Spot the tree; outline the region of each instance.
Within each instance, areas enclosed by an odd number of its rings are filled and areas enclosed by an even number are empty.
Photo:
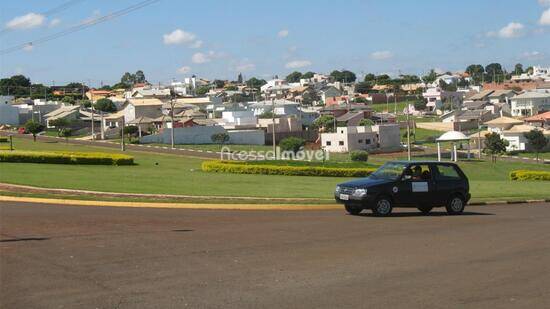
[[[275,116],[273,112],[271,111],[266,111],[259,115],[260,120],[261,119],[271,119]]]
[[[128,135],[128,138],[131,143],[132,137],[134,137],[138,134],[139,130],[138,126],[130,125],[124,127],[123,132],[124,134]]]
[[[302,148],[305,146],[305,140],[301,138],[295,137],[289,137],[282,139],[279,144],[279,148],[280,147],[282,151],[290,151],[294,153],[297,153]]]
[[[375,124],[373,120],[366,118],[364,119],[362,119],[359,124],[361,126],[371,126]]]
[[[237,82],[238,84],[242,84],[243,82],[243,77],[241,73],[239,73],[237,78]]]
[[[147,81],[145,77],[144,72],[142,70],[138,70],[134,75],[134,83],[146,83]]]
[[[64,96],[61,101],[64,103],[71,104],[69,105],[74,105],[75,103],[75,101],[73,97],[71,96]]]
[[[195,91],[196,95],[202,96],[204,95],[210,90],[208,86],[199,86]]]
[[[59,130],[58,135],[60,137],[64,137],[67,144],[69,138],[72,134],[72,129],[67,127],[68,128],[63,128]]]
[[[82,107],[86,108],[90,108],[92,104],[90,100],[84,99],[80,100],[78,100],[78,104]]]
[[[224,90],[231,91],[237,91],[238,89],[238,87],[234,85],[227,85],[229,86],[225,86],[224,89]]]
[[[319,117],[313,122],[313,127],[319,128],[320,131],[325,132],[334,132],[335,128],[334,127],[335,119],[333,115],[323,115]]]
[[[216,88],[223,88],[225,84],[225,81],[221,80],[217,80],[217,79],[213,81],[213,85],[214,84]]]
[[[489,133],[485,135],[485,151],[490,154],[492,158],[492,162],[496,162],[496,155],[504,153],[506,150],[506,146],[508,145],[508,141],[501,138],[499,134],[492,132],[494,133]]]
[[[434,69],[431,69],[429,73],[426,75],[422,77],[422,81],[427,84],[435,82],[435,81],[437,78],[437,74]]]
[[[60,137],[64,137],[66,138],[66,142],[68,142],[68,137],[72,136],[71,135],[70,123],[67,119],[63,118],[58,118],[48,121],[49,125],[54,127],[59,130],[58,131],[58,136]]]
[[[248,87],[252,88],[261,89],[259,88],[267,83],[264,79],[258,79],[255,77],[251,77],[246,83]]]
[[[442,79],[440,79],[439,82],[439,86],[442,90],[447,91],[453,91],[451,92],[457,91],[457,88],[455,84],[451,83],[452,84],[448,84]]]
[[[302,77],[303,76],[301,72],[295,71],[286,76],[285,80],[289,83],[292,83],[299,82]]]
[[[473,81],[475,85],[480,85],[484,77],[485,70],[483,66],[480,64],[471,64],[466,68],[465,72],[469,74]]]
[[[131,73],[127,72],[125,72],[123,76],[121,78],[121,83],[125,85],[125,88],[131,87],[134,83],[134,77]]]
[[[546,138],[541,130],[531,130],[530,132],[524,133],[525,138],[529,141],[529,143],[536,154],[536,159],[538,163],[539,158],[539,154],[546,146],[549,142],[550,141]]]
[[[313,78],[315,73],[310,71],[307,72],[302,75],[302,78],[307,79]]]
[[[521,63],[517,63],[514,68],[514,72],[516,75],[520,75],[520,74],[524,73],[523,66]]]
[[[99,99],[94,105],[94,108],[99,111],[100,111],[101,123],[101,139],[105,139],[104,132],[104,128],[103,113],[109,113],[116,112],[117,110],[116,106],[111,100],[106,98],[101,98],[103,99]]]
[[[36,141],[36,135],[44,130],[44,126],[41,124],[32,120],[30,120],[25,123],[25,130],[33,135],[33,140]]]
[[[305,105],[312,105],[316,102],[317,102],[321,99],[317,92],[316,91],[312,89],[307,89],[302,95],[302,103]]]
[[[354,103],[361,103],[365,104],[369,102],[365,97],[359,96],[357,98],[356,96],[353,100]]]
[[[13,95],[16,97],[20,97],[28,95],[30,91],[31,84],[30,79],[22,75],[15,75],[7,78],[0,79],[0,95]]]
[[[335,70],[332,72],[331,72],[330,76],[336,81],[347,83],[350,83],[355,82],[356,78],[356,76],[353,72],[346,70],[341,71]]]
[[[220,149],[222,148],[224,144],[230,140],[230,136],[227,133],[223,132],[221,133],[216,133],[211,135],[211,138],[212,142],[219,144],[220,144]]]
[[[355,86],[355,91],[363,94],[368,92],[372,87],[370,83],[366,82],[358,82]]]
[[[366,162],[368,161],[369,153],[366,151],[358,150],[350,152],[350,156],[351,160],[357,162]]]
[[[486,76],[485,80],[492,82],[497,82],[500,76],[502,76],[504,72],[502,67],[501,64],[497,63],[491,63],[485,67]]]

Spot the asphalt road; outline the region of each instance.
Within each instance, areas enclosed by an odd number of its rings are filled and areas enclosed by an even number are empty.
[[[0,206],[0,308],[367,308],[550,308],[550,204],[529,204],[469,207],[464,216],[446,216],[443,212],[424,217],[411,210],[400,211],[391,217],[349,216],[340,211],[231,211],[123,208],[41,205],[3,202]]]

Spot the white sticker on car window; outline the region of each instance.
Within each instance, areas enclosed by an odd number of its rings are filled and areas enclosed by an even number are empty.
[[[428,192],[428,183],[426,182],[412,182],[412,192]]]

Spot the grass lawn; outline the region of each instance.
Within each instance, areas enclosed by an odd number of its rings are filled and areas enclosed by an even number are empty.
[[[31,185],[41,187],[79,189],[114,192],[198,195],[228,196],[279,197],[291,198],[302,197],[330,199],[335,185],[349,178],[266,175],[244,175],[201,172],[200,165],[203,159],[164,154],[156,154],[141,152],[127,152],[135,157],[136,166],[97,166],[13,163],[0,163],[0,182]],[[518,169],[550,170],[550,166],[522,163],[500,161],[496,163],[471,161],[459,163],[470,179],[472,195],[475,200],[491,200],[533,198],[550,198],[549,183],[540,181],[508,181],[508,174],[511,170]],[[114,149],[67,144],[61,142],[35,142],[31,140],[14,138],[14,147],[19,150],[54,150],[120,152]],[[368,163],[381,164],[385,160],[383,156],[372,156]],[[406,158],[405,152],[401,158]]]
[[[536,158],[536,154],[531,152],[527,153],[518,153],[513,155],[516,156],[521,157]],[[539,153],[539,159],[543,159],[550,160],[550,152],[542,152],[544,153]]]
[[[385,103],[378,103],[370,105],[375,112],[382,112],[387,111],[391,113],[394,113],[395,109],[395,103],[392,101],[388,103],[388,104],[384,102]],[[404,109],[409,103],[414,103],[411,101],[399,101],[401,102],[397,102],[397,111],[398,113],[402,113]]]

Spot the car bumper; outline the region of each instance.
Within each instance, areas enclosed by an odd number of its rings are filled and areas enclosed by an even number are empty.
[[[374,203],[374,196],[368,194],[364,196],[360,197],[352,195],[349,195],[349,199],[343,199],[341,198],[339,193],[335,193],[334,196],[336,202],[338,203],[351,205],[355,205],[364,207],[368,207]]]

